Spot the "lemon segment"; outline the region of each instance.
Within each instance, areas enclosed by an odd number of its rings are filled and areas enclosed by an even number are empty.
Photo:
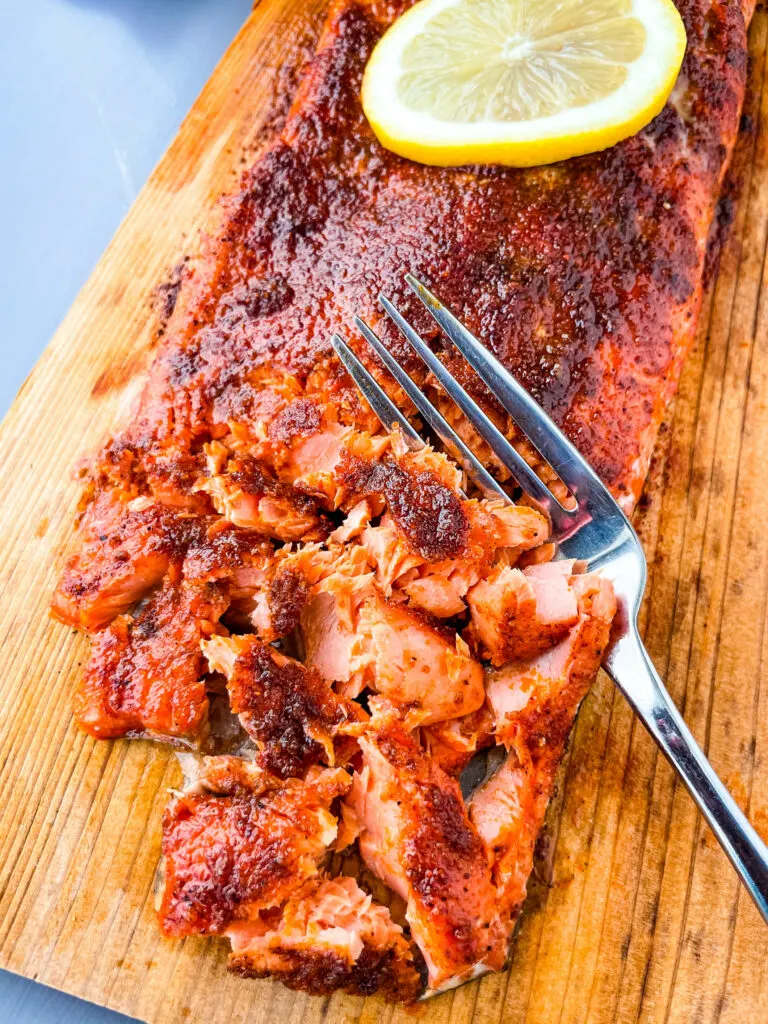
[[[671,0],[420,0],[392,25],[374,49],[363,77],[362,100],[365,113],[381,144],[400,155],[424,163],[447,166],[474,163],[497,163],[520,167],[544,164],[607,148],[639,131],[662,109],[676,81],[685,52],[686,34],[680,15]]]

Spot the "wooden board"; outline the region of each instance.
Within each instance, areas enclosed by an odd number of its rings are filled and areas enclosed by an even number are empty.
[[[165,941],[159,938],[151,903],[165,790],[178,779],[174,757],[159,746],[140,742],[95,742],[72,725],[69,698],[87,642],[46,618],[58,554],[69,534],[79,490],[68,474],[78,455],[125,417],[158,330],[152,291],[195,241],[219,193],[232,187],[244,153],[252,153],[266,129],[281,62],[294,63],[297,40],[316,23],[324,0],[275,0],[258,6],[213,77],[9,413],[0,433],[0,640],[3,668],[0,684],[0,966],[152,1022],[345,1022],[518,1024],[768,1022],[768,932],[682,788],[624,702],[603,676],[581,710],[561,788],[552,884],[534,881],[510,969],[412,1011],[357,998],[308,999],[267,982],[248,982],[226,976],[224,946],[208,940]],[[645,618],[648,647],[698,739],[759,829],[768,836],[768,510],[762,476],[768,454],[768,93],[763,91],[768,14],[758,11],[751,31],[752,68],[748,111],[757,129],[740,140],[735,177],[743,184],[735,218],[674,409],[662,434],[639,521],[652,569]]]

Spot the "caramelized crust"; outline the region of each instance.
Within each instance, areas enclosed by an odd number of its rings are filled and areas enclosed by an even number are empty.
[[[328,811],[333,800],[347,791],[352,779],[341,769],[311,772],[304,783],[294,778],[283,782],[236,758],[206,758],[198,788],[176,796],[164,813],[163,823],[164,889],[159,914],[162,930],[169,936],[220,933],[233,921],[253,917],[262,909],[282,905],[302,882],[317,873],[319,861],[336,835],[336,818]]]
[[[273,552],[273,546],[261,533],[236,527],[224,520],[211,517],[206,521],[205,529],[196,532],[186,550],[183,563],[183,573],[185,580],[193,582],[205,582],[222,580],[231,581],[245,576],[241,570],[264,568]]]
[[[203,645],[210,667],[226,674],[231,707],[259,748],[258,762],[263,769],[280,778],[302,777],[311,765],[321,763],[332,765],[345,759],[357,747],[349,738],[361,730],[366,716],[359,705],[339,697],[317,673],[250,636],[233,638],[216,637]]]
[[[422,380],[424,371],[396,330],[383,322],[375,301],[379,291],[388,294],[483,401],[490,401],[463,361],[437,341],[436,327],[402,283],[405,269],[421,276],[518,377],[575,442],[628,508],[637,497],[660,421],[692,339],[701,296],[705,250],[722,177],[737,131],[746,73],[746,25],[752,4],[677,0],[690,40],[679,84],[664,111],[640,133],[605,152],[542,168],[521,170],[499,167],[432,168],[412,163],[384,150],[375,139],[358,102],[362,72],[375,41],[410,0],[336,2],[282,132],[244,178],[241,192],[230,204],[220,237],[191,270],[132,434],[136,450],[241,427],[247,431],[253,416],[253,384],[277,366],[303,381],[313,375],[332,380],[339,409],[354,407],[355,399],[341,384],[328,340],[335,329],[346,333],[355,312],[374,323],[401,360]],[[313,427],[314,410],[306,404],[287,414],[282,438]],[[498,408],[495,415],[511,435],[515,428]]]
[[[329,995],[336,991],[365,996],[379,992],[386,998],[393,1001],[414,1002],[421,989],[420,980],[412,965],[405,962],[398,956],[400,951],[392,947],[381,949],[366,946],[357,960],[352,963],[329,950],[301,950],[277,947],[267,962],[263,963],[246,952],[230,959],[229,970],[245,978],[278,978],[287,988],[303,991],[313,995]]]
[[[90,734],[103,739],[127,735],[145,735],[199,746],[206,734],[208,704],[203,677],[205,669],[199,642],[216,630],[217,622],[229,603],[216,584],[184,584],[170,578],[160,591],[147,602],[134,617],[121,615],[96,637],[88,663],[74,698],[74,715],[79,724]]]
[[[428,968],[430,987],[436,988],[487,970],[500,969],[506,957],[507,930],[499,915],[483,842],[468,817],[458,785],[425,754],[391,707],[377,700],[370,726],[361,740],[364,768],[356,778],[350,800],[363,827],[359,849],[368,866],[408,903],[406,916]]]
[[[255,530],[282,541],[323,540],[332,528],[315,500],[299,492],[289,484],[279,482],[261,460],[247,455],[227,459],[227,449],[220,445],[209,445],[209,461],[219,472],[211,472],[196,483],[194,490],[208,494],[215,509],[235,525]]]
[[[432,562],[457,556],[464,548],[469,527],[467,516],[456,493],[439,480],[434,473],[427,470],[410,471],[408,455],[398,460],[388,460],[377,463],[366,462],[358,458],[347,458],[339,476],[353,499],[375,496],[386,500],[389,514],[398,528],[407,539],[412,549],[426,560]]]
[[[471,619],[468,632],[484,655],[496,667],[511,661],[534,658],[553,646],[565,636],[578,619],[577,601],[566,577],[554,571],[549,578],[530,577],[520,570],[501,565],[469,591],[468,598]]]
[[[88,630],[95,630],[104,626],[116,615],[127,610],[161,581],[172,560],[180,560],[192,538],[200,533],[201,519],[143,498],[125,502],[115,492],[106,491],[88,507],[77,553],[71,557],[64,569],[52,602],[52,614],[65,624]]]
[[[350,877],[335,879],[311,879],[283,908],[278,921],[266,919],[232,926],[226,932],[232,943],[229,970],[247,977],[277,977],[288,987],[322,995],[341,990],[352,994],[369,995],[380,992],[388,999],[411,1002],[419,993],[423,984],[414,966],[412,952],[400,929],[392,920],[387,909],[374,903]]]

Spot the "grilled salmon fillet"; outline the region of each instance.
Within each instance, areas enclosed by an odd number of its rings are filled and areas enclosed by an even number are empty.
[[[281,906],[305,880],[318,875],[320,862],[337,835],[337,819],[330,809],[333,800],[350,790],[351,778],[343,769],[311,769],[305,779],[280,780],[244,759],[226,756],[204,759],[196,779],[184,792],[176,795],[165,812],[163,826],[164,890],[158,916],[165,935],[221,934],[233,921],[247,920],[265,909]]]
[[[391,705],[379,701],[361,743],[364,767],[355,775],[350,800],[362,827],[358,846],[367,865],[407,902],[406,918],[427,965],[429,986],[437,991],[504,965],[511,918],[500,917],[488,860],[480,836],[470,821],[458,785],[422,749]]]
[[[195,778],[170,801],[163,819],[164,874],[158,919],[166,936],[213,935],[230,941],[230,969],[248,977],[274,975],[292,987],[325,994],[336,989],[408,1001],[502,967],[526,891],[536,843],[574,716],[599,667],[617,607],[610,583],[554,556],[547,520],[533,508],[476,497],[454,462],[430,448],[411,453],[398,434],[386,435],[331,351],[331,332],[347,335],[353,313],[363,315],[504,483],[507,476],[376,309],[378,291],[390,295],[538,472],[557,489],[552,473],[447,344],[402,283],[405,269],[422,277],[519,378],[579,447],[628,511],[639,495],[657,430],[695,330],[709,233],[737,128],[745,81],[749,1],[677,0],[690,40],[682,73],[666,109],[640,133],[606,152],[544,168],[432,168],[410,163],[380,148],[362,114],[358,94],[364,65],[379,35],[412,0],[335,0],[284,123],[222,207],[221,226],[186,267],[177,303],[130,425],[104,443],[88,464],[78,544],[65,565],[51,607],[57,620],[92,634],[92,653],[74,699],[76,719],[96,737],[149,737],[195,748]],[[351,843],[394,898],[391,910],[333,867]],[[212,757],[212,695],[248,738],[237,754]],[[487,747],[501,767],[465,800],[461,787]],[[408,406],[391,381],[381,379],[399,403]]]
[[[125,735],[143,735],[177,741],[186,745],[199,746],[206,736],[208,704],[203,676],[205,670],[199,643],[215,631],[220,617],[229,604],[221,589],[214,583],[196,584],[181,582],[172,573],[158,591],[133,616],[121,615],[95,637],[91,656],[74,697],[74,717],[86,731],[101,739]]]
[[[509,367],[565,430],[628,509],[639,494],[658,427],[695,330],[707,243],[724,172],[736,136],[746,76],[746,33],[751,1],[677,0],[690,42],[680,78],[666,109],[640,133],[605,152],[538,169],[486,167],[434,168],[414,164],[382,149],[367,124],[358,98],[365,61],[378,37],[410,0],[335,2],[282,131],[245,176],[240,193],[229,202],[221,233],[187,269],[175,319],[155,362],[136,422],[118,444],[134,456],[133,476],[151,489],[195,487],[188,465],[197,441],[233,431],[259,441],[265,453],[273,440],[291,446],[278,475],[325,494],[318,444],[328,464],[355,441],[344,429],[366,425],[333,362],[329,340],[333,330],[349,336],[352,315],[358,313],[378,326],[399,357],[423,378],[423,368],[376,308],[378,292],[389,294],[475,392],[488,400],[463,363],[436,339],[436,329],[402,283],[406,268],[424,280]],[[341,422],[334,422],[307,397],[292,405],[291,384],[278,384],[265,398],[262,386],[278,366],[324,400],[332,395]],[[496,409],[501,424],[513,435],[513,425]],[[304,458],[314,467],[308,475],[301,470]]]
[[[348,740],[361,732],[366,715],[360,706],[337,695],[329,683],[317,673],[260,641],[252,635],[230,637],[215,636],[201,644],[210,669],[226,675],[231,707],[259,748],[257,761],[264,769],[281,778],[302,777],[312,764],[342,765],[353,750]]]
[[[386,908],[378,904],[350,877],[309,879],[287,902],[278,915],[265,915],[256,922],[240,922],[230,925],[225,934],[231,942],[230,970],[247,977],[276,977],[289,987],[321,994],[329,994],[336,990],[365,995],[380,991],[391,1000],[413,1001],[420,989],[421,983],[411,948]]]

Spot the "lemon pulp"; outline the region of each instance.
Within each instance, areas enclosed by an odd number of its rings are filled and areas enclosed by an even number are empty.
[[[485,161],[518,164],[543,163],[605,147],[638,130],[661,109],[677,77],[685,48],[685,31],[671,0],[422,0],[391,26],[374,51],[364,74],[362,103],[376,134],[387,147],[414,159],[443,164]]]

